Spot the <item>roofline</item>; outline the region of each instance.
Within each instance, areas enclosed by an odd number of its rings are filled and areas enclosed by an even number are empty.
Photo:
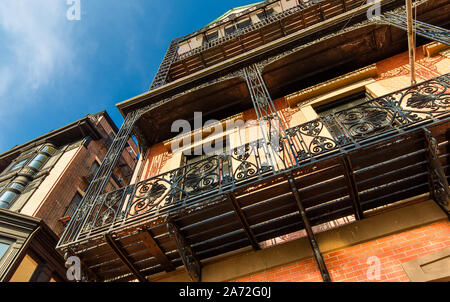
[[[248,60],[295,41],[299,39],[314,33],[331,24],[344,21],[349,17],[353,18],[357,14],[365,14],[368,8],[372,6],[372,3],[368,3],[355,9],[331,18],[323,22],[316,24],[297,32],[263,45],[252,50],[226,60],[220,63],[211,66],[159,87],[119,103],[115,105],[124,118],[125,117],[126,108],[133,106],[151,98],[153,98],[176,89],[200,79],[205,78],[210,75],[223,70],[237,64]],[[381,4],[387,4],[397,1],[395,0],[381,0]]]
[[[244,9],[259,5],[267,1],[265,0],[257,2],[254,3],[241,6],[232,8],[227,11],[223,14],[209,23],[205,26],[203,28],[207,27],[214,23],[219,21],[232,12],[240,9]]]
[[[222,25],[229,21],[223,22],[220,21],[221,17],[225,15],[227,13],[225,13],[211,22],[207,25],[193,32],[181,37],[177,38],[180,42],[182,42],[192,37],[205,32],[209,31]],[[276,2],[281,0],[262,0],[264,1],[257,2],[253,4],[249,4],[249,8],[248,9],[255,7],[255,10],[272,4]],[[249,11],[245,11],[245,10],[241,14],[245,15],[251,12]],[[220,23],[214,26],[213,25],[218,22],[220,22]],[[226,12],[228,13],[230,10]]]
[[[92,115],[87,115],[82,118],[76,121],[64,126],[60,128],[49,132],[45,134],[27,142],[23,144],[15,146],[8,150],[0,154],[0,159],[5,157],[9,154],[13,153],[17,151],[25,148],[29,146],[37,145],[38,142],[44,141],[49,138],[57,134],[79,126],[82,122],[86,122],[90,130],[94,133],[97,138],[101,136],[97,129],[92,123],[89,117]],[[103,111],[96,114],[97,114],[107,115],[106,111]],[[113,120],[108,116],[111,121]]]

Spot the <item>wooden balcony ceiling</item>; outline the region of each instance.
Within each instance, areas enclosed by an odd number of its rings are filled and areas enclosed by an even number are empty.
[[[345,179],[346,173],[353,173],[362,210],[365,211],[420,195],[429,192],[429,188],[425,141],[423,129],[417,129],[365,145],[349,152],[351,171],[346,170],[342,162],[342,155],[337,151],[334,155],[300,167],[292,173],[312,226],[354,214],[349,186]],[[294,198],[285,177],[279,174],[255,181],[233,192],[239,208],[253,232],[257,243],[303,229],[302,221]],[[172,218],[196,254],[200,261],[250,246],[250,242],[228,196],[218,196],[202,202],[203,207],[196,205],[194,210],[179,213]],[[174,240],[169,234],[164,220],[155,223],[144,222],[136,227],[118,231],[113,235],[123,253],[136,269],[144,276],[151,276],[183,265]],[[84,246],[78,246],[77,253],[99,278],[107,280],[116,279],[122,281],[136,279],[129,270],[104,241],[99,237],[89,239]],[[439,143],[440,159],[448,179],[450,174],[449,163],[449,131],[450,123],[448,119],[428,127]],[[160,252],[152,251],[141,232],[149,232]]]
[[[145,114],[136,124],[149,142],[154,143],[160,142],[176,136],[178,133],[171,133],[171,127],[173,122],[180,119],[186,120],[191,122],[194,118],[194,112],[202,112],[203,123],[210,119],[220,120],[252,108],[249,92],[245,82],[243,78],[236,77],[231,79],[225,80],[182,95],[174,99],[167,104],[163,104]]]

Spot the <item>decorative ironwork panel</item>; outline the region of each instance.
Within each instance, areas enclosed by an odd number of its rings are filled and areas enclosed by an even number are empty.
[[[428,24],[420,21],[414,20],[416,31],[417,34],[428,39],[442,43],[446,45],[450,45],[450,31],[444,28]],[[402,13],[395,13],[389,12],[381,16],[380,21],[382,23],[391,25],[403,30],[407,31],[407,20],[406,16]]]
[[[219,155],[215,155],[200,161],[140,182],[136,186],[135,191],[130,201],[127,213],[128,217],[133,217],[150,213],[161,214],[178,207],[187,205],[192,201],[205,196],[217,193],[223,187],[229,184],[231,180],[231,172],[227,157]]]
[[[354,141],[371,137],[375,135],[389,131],[394,131],[401,132],[402,129],[413,124],[428,120],[432,120],[449,111],[450,93],[449,87],[448,74],[439,78],[430,80],[390,94],[385,96],[374,99],[346,110],[341,111],[327,117],[327,121],[334,121],[335,134],[341,143]]]
[[[263,145],[268,160],[272,167],[274,172],[283,170],[293,165],[297,164],[292,145],[289,138],[286,134],[286,130],[284,124],[280,118],[267,88],[264,82],[261,72],[256,64],[255,64],[244,69],[244,75],[251,97],[258,120],[262,135]]]
[[[150,90],[160,87],[166,84],[168,79],[170,68],[172,64],[176,59],[178,55],[177,50],[178,52],[178,46],[180,39],[174,39],[169,46],[169,47],[163,60],[157,72],[150,88]]]
[[[91,229],[96,223],[96,219],[100,213],[100,209],[103,207],[98,203],[103,202],[100,197],[106,186],[127,142],[131,134],[134,125],[136,121],[140,116],[140,112],[136,111],[128,114],[121,128],[117,134],[94,177],[76,211],[65,230],[58,244],[58,248],[66,244],[77,240],[81,233]],[[104,201],[111,205],[110,198]],[[112,213],[111,209],[107,211]]]
[[[339,148],[339,144],[343,142],[343,139],[336,139],[337,136],[333,136],[332,134],[337,132],[328,131],[327,124],[320,118],[310,122],[288,129],[287,132],[294,146],[296,156],[298,161],[301,162],[335,150]]]
[[[232,179],[233,183],[237,183],[258,177],[262,177],[266,173],[273,171],[273,168],[268,158],[267,158],[264,146],[265,143],[264,140],[259,140],[244,145],[234,149],[231,155],[231,161],[233,169]]]

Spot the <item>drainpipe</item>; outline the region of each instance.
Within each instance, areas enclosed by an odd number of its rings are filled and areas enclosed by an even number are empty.
[[[414,36],[413,25],[412,1],[413,0],[406,0],[406,5],[407,25],[408,43],[409,55],[409,59],[411,78],[411,85],[415,85],[416,83],[415,68],[415,49],[416,45]]]

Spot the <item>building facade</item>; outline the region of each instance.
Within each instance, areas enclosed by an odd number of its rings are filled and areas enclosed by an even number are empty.
[[[261,1],[232,9],[200,30],[172,41],[148,92],[116,105],[126,119],[77,211],[62,235],[57,248],[67,256],[78,256],[84,263],[83,269],[90,280],[101,281],[439,281],[449,280],[449,188],[448,183],[449,75],[450,71],[448,1],[432,0],[415,2],[416,32],[415,64],[410,66],[404,1],[387,0],[379,3],[380,16],[367,19],[377,7],[370,3],[348,0],[301,1],[297,0]],[[136,181],[113,192],[102,193],[129,136],[136,137],[142,156],[135,170]],[[415,67],[416,83],[411,82],[411,66]]]
[[[118,130],[117,127],[106,112],[86,116],[86,117],[57,130],[48,133],[22,145],[15,147],[0,155],[0,242],[1,246],[0,281],[67,281],[63,257],[55,249],[58,238],[73,215],[102,161]],[[105,188],[105,192],[113,191],[130,183],[138,158],[138,152],[135,142],[130,139],[122,152],[119,163],[112,173],[108,184]]]

